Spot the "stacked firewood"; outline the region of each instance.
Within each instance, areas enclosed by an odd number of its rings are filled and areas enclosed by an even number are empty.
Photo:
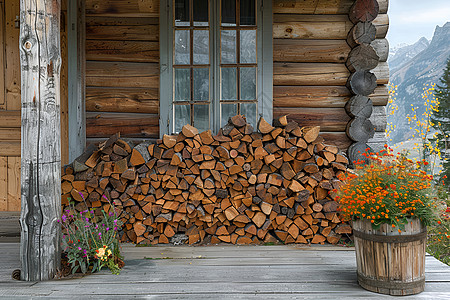
[[[116,135],[97,147],[91,145],[85,153],[64,169],[62,180],[63,204],[67,206],[70,198],[75,202],[75,208],[80,211],[85,210],[87,205],[100,214],[101,210],[110,211],[113,204],[123,223],[122,241],[131,241],[135,243],[224,243],[242,244],[275,242],[292,243],[337,243],[343,233],[351,233],[349,225],[341,222],[337,214],[337,204],[329,194],[342,183],[337,179],[339,174],[346,171],[347,159],[335,146],[325,145],[319,134],[319,127],[300,127],[296,122],[288,122],[286,116],[274,121],[272,126],[261,117],[257,133],[242,115],[231,117],[226,126],[214,137],[210,131],[199,133],[197,129],[189,125],[184,126],[178,135],[165,135],[155,144],[140,144],[134,147]]]

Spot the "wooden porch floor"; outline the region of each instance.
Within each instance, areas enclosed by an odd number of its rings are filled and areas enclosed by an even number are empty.
[[[126,264],[120,276],[112,275],[107,271],[75,279],[44,282],[19,282],[11,279],[11,272],[19,266],[18,243],[0,243],[0,297],[19,299],[41,298],[56,299],[76,298],[83,299],[91,298],[102,299],[128,299],[132,298],[145,299],[153,298],[166,299],[237,299],[361,299],[366,298],[381,299],[390,297],[373,293],[360,288],[356,281],[356,271],[355,254],[352,248],[346,248],[331,246],[255,246],[165,247],[135,247],[129,244],[122,246]],[[401,299],[450,299],[450,268],[428,255],[426,263],[426,290],[419,295],[406,297]]]

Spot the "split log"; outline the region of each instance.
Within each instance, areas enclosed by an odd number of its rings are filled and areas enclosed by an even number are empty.
[[[186,236],[185,242],[190,244],[223,242],[237,244],[260,243],[266,241],[281,241],[285,243],[321,243],[334,234],[333,228],[340,222],[334,215],[327,216],[327,212],[335,208],[330,206],[328,191],[337,186],[336,174],[346,170],[347,160],[337,147],[324,144],[323,138],[319,136],[319,127],[301,127],[295,122],[289,122],[286,116],[281,116],[273,121],[274,127],[261,118],[258,124],[258,132],[254,132],[244,116],[230,117],[228,124],[220,130],[220,135],[213,137],[210,132],[200,133],[193,127],[184,126],[179,135],[165,136],[155,144],[133,146],[115,136],[103,144],[101,149],[92,149],[78,160],[80,168],[67,168],[62,183],[65,200],[69,195],[84,206],[79,190],[97,214],[105,205],[100,195],[105,194],[115,205],[124,224],[121,241],[129,240],[136,243],[170,243],[177,234]]]

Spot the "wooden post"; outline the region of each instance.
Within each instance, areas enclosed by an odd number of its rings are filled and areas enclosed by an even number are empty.
[[[60,0],[20,0],[20,18],[21,22],[19,43],[21,66],[21,111],[22,115],[21,156],[21,239],[20,256],[22,267],[21,280],[36,281],[53,279],[60,264],[60,225],[57,221],[61,213],[61,193],[60,176],[61,172],[60,119],[60,66],[61,62],[60,45]]]

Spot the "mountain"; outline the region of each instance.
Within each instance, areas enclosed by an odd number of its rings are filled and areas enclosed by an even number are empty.
[[[417,55],[428,47],[430,43],[425,37],[421,37],[417,42],[412,45],[402,44],[397,47],[390,49],[389,56],[389,65],[391,73],[393,73]]]
[[[413,132],[407,122],[406,116],[412,113],[411,108],[411,104],[419,108],[417,112],[418,117],[424,112],[423,100],[421,94],[426,84],[437,83],[439,78],[442,76],[447,61],[450,57],[450,21],[444,25],[436,27],[432,40],[428,44],[428,40],[422,38],[414,44],[397,49],[394,54],[388,61],[391,73],[390,82],[398,87],[396,95],[396,103],[399,108],[394,116],[388,116],[388,122],[396,126],[395,130],[391,135],[392,143],[396,143],[407,140],[412,137]]]

